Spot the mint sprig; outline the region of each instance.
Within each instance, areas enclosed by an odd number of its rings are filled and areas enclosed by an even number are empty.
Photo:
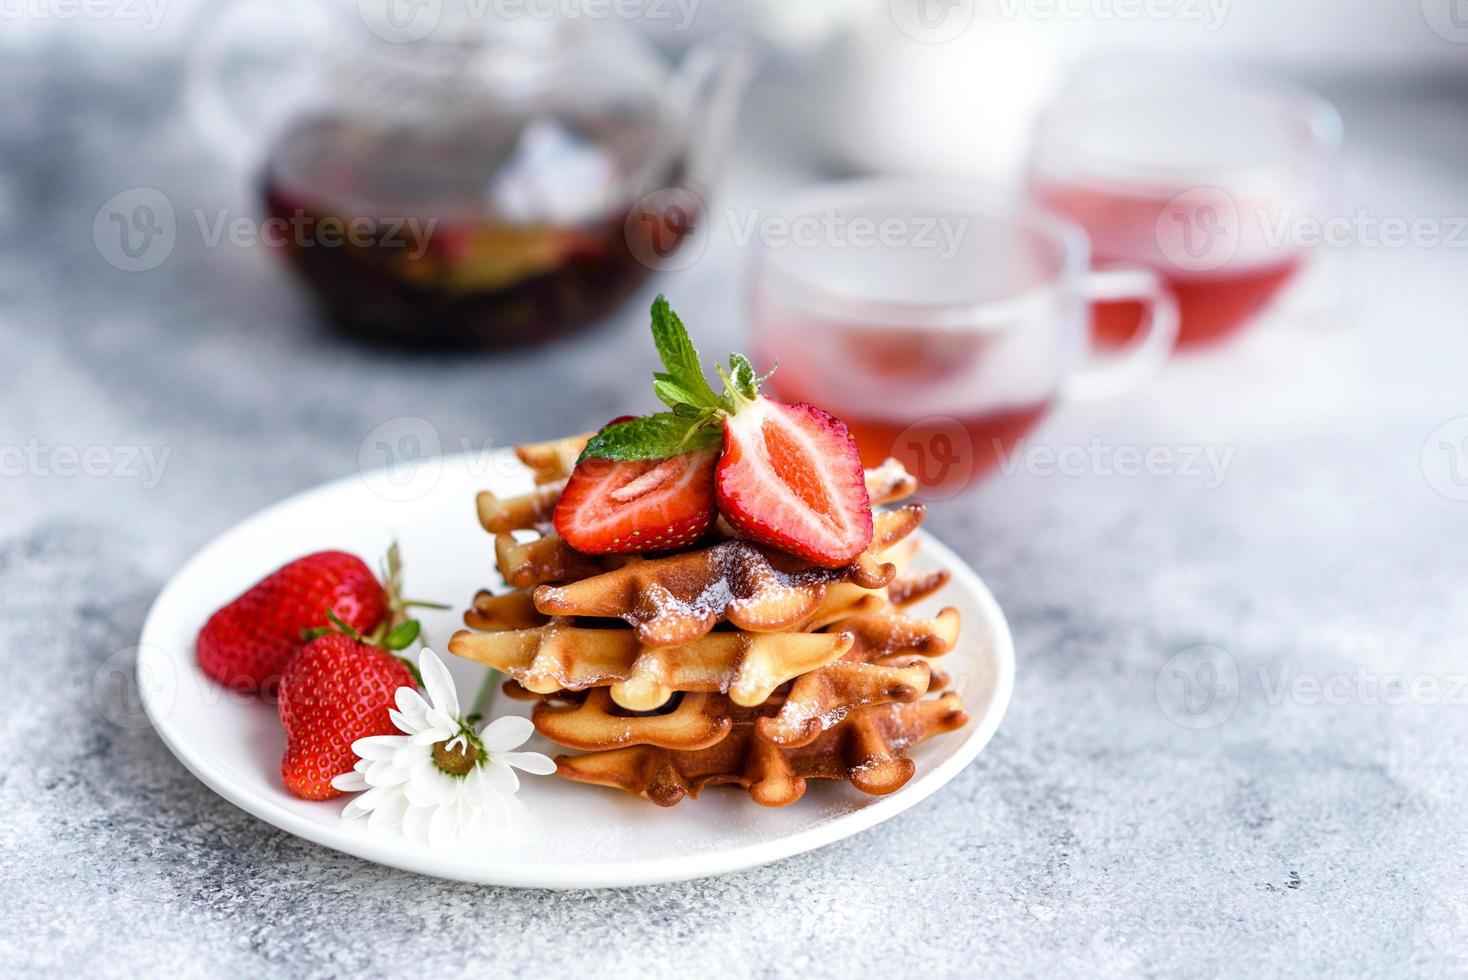
[[[607,427],[589,441],[582,456],[624,461],[664,459],[681,454],[716,447],[722,443],[721,417],[711,412],[700,413],[699,418],[688,418],[669,412],[644,417]]]
[[[652,331],[655,344],[666,371],[656,374],[654,389],[659,398],[671,408],[676,409],[680,403],[710,409],[722,407],[720,398],[711,388],[703,371],[698,354],[681,320],[671,308],[665,297],[660,294],[654,302],[652,309]]]
[[[580,458],[602,458],[618,461],[661,459],[721,445],[723,419],[758,397],[760,384],[770,376],[758,377],[749,359],[739,353],[730,356],[728,370],[716,365],[724,392],[716,393],[704,373],[699,356],[683,324],[663,295],[659,295],[652,306],[652,334],[665,370],[654,375],[654,393],[670,410],[607,427],[590,440]]]

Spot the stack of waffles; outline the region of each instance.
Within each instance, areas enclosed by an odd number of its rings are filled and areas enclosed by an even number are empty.
[[[537,490],[514,499],[479,494],[479,520],[495,538],[496,562],[509,591],[479,593],[448,650],[506,674],[505,693],[535,702],[532,718],[539,733],[576,753],[557,757],[557,772],[566,779],[616,788],[669,807],[711,785],[736,784],[763,806],[784,806],[802,797],[809,779],[843,780],[869,795],[892,793],[915,774],[909,748],[967,723],[962,702],[929,660],[949,652],[958,641],[959,612],[947,607],[931,619],[913,615],[908,608],[946,586],[948,573],[912,574],[906,570],[919,544],[913,534],[924,516],[921,504],[901,504],[916,484],[895,460],[867,472],[868,491],[874,510],[874,536],[869,549],[847,566],[830,570],[738,536],[721,522],[703,545],[681,553],[652,556],[583,555],[556,536],[549,523],[561,490],[587,439],[582,436],[516,449],[536,476]]]

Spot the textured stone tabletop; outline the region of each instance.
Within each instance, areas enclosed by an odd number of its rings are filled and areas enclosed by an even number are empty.
[[[0,56],[0,339],[9,371],[0,398],[0,616],[7,681],[0,780],[0,973],[110,976],[497,975],[869,975],[1452,976],[1468,972],[1468,601],[1467,249],[1423,246],[1337,248],[1281,314],[1221,352],[1177,362],[1144,391],[1109,403],[1061,410],[1034,435],[1032,446],[1196,447],[1228,460],[1221,478],[1051,474],[1027,465],[931,512],[931,527],[986,577],[1012,621],[1020,662],[1014,704],[990,748],[953,783],[899,818],[829,848],[730,877],[618,892],[525,892],[442,883],[335,854],[274,829],[213,795],[177,762],[149,727],[115,723],[93,698],[96,678],[128,665],[147,607],[174,569],[214,535],[276,499],[355,470],[361,439],[382,421],[411,414],[431,420],[447,446],[553,435],[644,403],[649,357],[642,300],[600,331],[551,349],[483,359],[402,358],[345,345],[318,332],[303,301],[260,250],[210,249],[186,235],[159,269],[130,275],[105,264],[91,239],[92,216],[111,195],[139,185],[163,190],[178,208],[253,210],[248,191],[204,155],[177,108],[177,71],[124,52],[93,59],[59,42]],[[1468,212],[1468,111],[1461,96],[1342,94],[1352,141],[1349,212],[1447,222]],[[716,239],[701,262],[660,279],[707,350],[740,346],[743,253]],[[784,140],[751,133],[726,199],[746,204],[809,175]],[[98,474],[71,473],[59,448],[103,447]],[[1209,704],[1183,699],[1188,678],[1222,692]]]

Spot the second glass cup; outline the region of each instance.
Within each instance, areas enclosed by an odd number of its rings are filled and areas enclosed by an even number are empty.
[[[1177,307],[1161,280],[1149,270],[1116,267],[1092,273],[1086,235],[1072,223],[974,184],[912,180],[868,180],[819,185],[791,200],[769,221],[754,272],[752,312],[755,351],[762,364],[779,366],[767,385],[777,398],[818,404],[848,422],[868,467],[894,455],[918,477],[929,500],[955,494],[998,465],[1059,400],[1119,394],[1150,377],[1169,357],[1178,331]],[[1141,328],[1121,349],[1102,357],[1088,354],[1088,310],[1096,301],[1131,301],[1146,310]]]
[[[1341,120],[1327,101],[1298,87],[1240,69],[1205,69],[1165,62],[1139,65],[1128,63],[1095,66],[1074,79],[1038,125],[1029,176],[1029,191],[1039,203],[1071,218],[1087,231],[1098,267],[1118,262],[1144,265],[1165,276],[1181,307],[1180,346],[1197,347],[1227,339],[1268,306],[1306,264],[1307,250],[1290,233],[1291,223],[1302,217],[1320,217],[1330,195],[1341,138]],[[1124,343],[1137,327],[1139,314],[1133,303],[1097,303],[1094,330],[1101,344]]]

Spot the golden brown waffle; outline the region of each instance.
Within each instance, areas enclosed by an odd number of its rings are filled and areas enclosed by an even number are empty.
[[[522,529],[543,528],[548,526],[565,485],[564,479],[541,485],[531,493],[505,498],[501,498],[487,491],[477,494],[476,503],[479,520],[485,530],[496,534]]]
[[[950,607],[932,619],[911,617],[888,605],[880,611],[860,613],[840,619],[830,628],[847,631],[843,624],[852,623],[850,630],[859,638],[841,662],[801,676],[793,682],[778,713],[755,723],[758,735],[785,748],[805,745],[843,719],[851,708],[868,704],[917,701],[930,690],[930,667],[915,656],[932,657],[948,653],[956,643],[960,615]]]
[[[472,629],[489,632],[529,629],[544,625],[549,620],[535,608],[529,591],[519,590],[501,595],[495,595],[482,590],[475,597],[473,606],[464,616],[465,625]]]
[[[614,556],[592,556],[576,551],[559,536],[551,535],[524,542],[517,541],[510,533],[500,533],[495,538],[496,561],[502,578],[513,588],[529,588],[547,583],[572,581],[598,575],[622,563]]]
[[[533,709],[532,719],[538,732],[558,744],[568,748],[593,751],[632,745],[648,745],[686,750],[705,748],[725,738],[737,722],[748,723],[759,709],[739,708],[724,695],[712,693],[684,693],[671,710],[658,714],[637,714],[628,712],[613,701],[609,689],[595,688],[578,697],[562,694],[550,695]]]
[[[745,788],[756,803],[767,806],[785,806],[802,797],[809,779],[843,779],[867,794],[894,793],[910,779],[916,768],[906,754],[909,749],[937,734],[961,728],[968,721],[958,697],[950,692],[937,699],[909,704],[875,705],[852,710],[845,720],[804,747],[782,749],[756,736],[752,727],[736,727],[726,737],[704,750],[682,751],[645,745],[556,758],[558,774],[572,780],[617,788],[669,807],[711,785],[732,784]]]
[[[593,691],[590,697],[561,691],[543,695],[549,701],[570,701],[570,705],[537,707],[534,721],[542,734],[571,749],[602,749],[647,744],[668,748],[695,749],[712,745],[736,724],[753,723],[760,738],[787,749],[808,744],[824,731],[840,723],[853,708],[871,704],[918,701],[930,688],[930,667],[912,654],[941,655],[952,647],[957,628],[957,612],[947,609],[934,619],[914,618],[889,607],[884,613],[852,617],[865,639],[839,662],[804,673],[752,712],[722,697],[710,695],[689,703],[687,697],[670,713],[678,715],[634,716],[615,704],[608,692]],[[515,694],[532,698],[540,696],[524,690]]]
[[[665,704],[675,691],[727,693],[736,705],[755,706],[764,703],[777,687],[800,675],[835,662],[851,649],[853,636],[841,632],[752,634],[733,632],[712,633],[680,648],[650,649],[629,629],[583,629],[554,618],[548,625],[533,629],[488,633],[458,632],[448,643],[449,652],[500,670],[534,693],[608,686],[614,702],[633,711],[653,710]]]
[[[870,591],[886,587],[895,575],[895,567],[875,558],[911,533],[921,523],[924,507],[915,504],[876,514],[873,544],[852,564],[839,569],[820,568],[777,549],[744,540],[726,541],[698,551],[631,563],[622,568],[560,586],[543,586],[534,592],[535,607],[549,616],[619,617],[634,627],[642,643],[649,647],[682,646],[709,632],[721,619],[752,633],[790,630],[820,612],[828,589],[845,582]]]
[[[739,706],[723,694],[683,694],[670,711],[652,715],[629,712],[613,702],[609,689],[596,688],[584,693],[561,691],[539,695],[520,687],[510,692],[512,697],[544,700],[532,716],[539,733],[568,748],[596,750],[644,744],[668,748],[695,749],[713,745],[737,724],[754,724],[760,737],[785,748],[807,744],[842,720],[851,709],[869,704],[918,701],[928,690],[930,674],[927,664],[913,657],[901,666],[838,662],[799,676],[783,691],[776,691],[766,702],[754,707]]]
[[[887,588],[888,601],[900,608],[914,604],[934,594],[946,586],[951,578],[951,574],[947,569],[934,572],[907,576],[898,576]]]
[[[552,483],[569,477],[579,456],[594,433],[587,433],[539,443],[518,445],[515,449],[516,456],[532,471],[536,485]]]
[[[901,666],[846,662],[839,662],[801,676],[792,683],[777,713],[755,720],[755,732],[761,738],[784,749],[808,745],[826,731],[841,723],[851,711],[865,705],[916,702],[928,692],[931,668],[924,662],[913,657]]]
[[[889,607],[879,612],[863,613],[842,618],[829,626],[829,630],[853,634],[857,640],[845,658],[848,662],[874,663],[888,657],[918,655],[935,658],[948,653],[956,644],[961,624],[959,610],[947,606],[932,619],[909,616]]]

